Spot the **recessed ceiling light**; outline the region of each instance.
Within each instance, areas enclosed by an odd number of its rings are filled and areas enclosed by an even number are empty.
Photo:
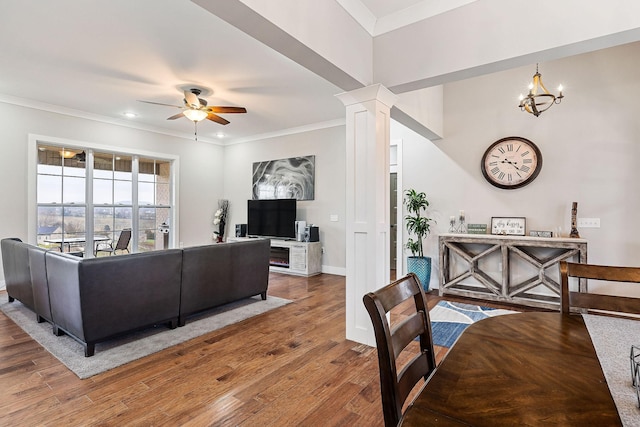
[[[223,139],[225,136],[226,135],[222,132],[218,132],[216,135],[219,139]]]
[[[124,112],[123,115],[128,118],[134,118],[138,116],[136,113],[130,112]]]

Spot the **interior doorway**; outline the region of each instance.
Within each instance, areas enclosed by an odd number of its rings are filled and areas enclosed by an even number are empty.
[[[390,218],[390,240],[389,238],[390,246],[389,250],[390,258],[390,279],[392,280],[403,275],[404,270],[403,255],[402,200],[402,140],[390,140],[390,197]]]
[[[397,255],[397,236],[398,232],[397,221],[397,205],[394,203],[397,199],[397,172],[391,172],[390,175],[390,252],[390,258],[391,280],[395,280],[396,275]]]

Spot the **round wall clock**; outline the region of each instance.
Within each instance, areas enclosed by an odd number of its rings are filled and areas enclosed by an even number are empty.
[[[494,142],[485,152],[482,158],[481,164],[481,168],[483,175],[487,181],[498,188],[507,189],[513,189],[522,187],[533,181],[538,175],[542,167],[542,157],[541,152],[537,146],[529,140],[521,137],[507,137]]]

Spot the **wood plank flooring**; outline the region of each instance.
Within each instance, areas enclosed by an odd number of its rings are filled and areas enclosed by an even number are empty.
[[[144,426],[383,426],[376,349],[345,340],[345,277],[327,274],[306,278],[270,273],[269,294],[293,300],[291,304],[211,333],[91,378],[82,381],[0,312],[0,425],[23,426],[135,425]],[[438,361],[445,355],[447,349],[437,348]],[[439,298],[429,295],[429,305],[434,306]],[[8,297],[3,290],[0,298]]]

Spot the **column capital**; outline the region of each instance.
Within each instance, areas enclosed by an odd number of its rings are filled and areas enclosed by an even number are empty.
[[[342,101],[345,106],[372,101],[378,101],[390,108],[397,102],[398,96],[381,84],[372,85],[350,91],[337,94],[336,97]]]

